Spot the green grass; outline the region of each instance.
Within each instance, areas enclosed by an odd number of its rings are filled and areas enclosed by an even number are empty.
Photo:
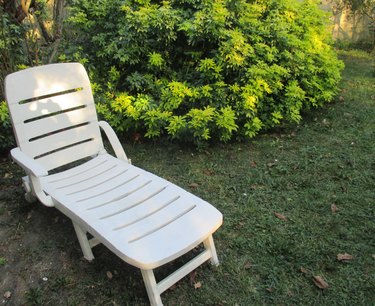
[[[201,152],[171,144],[129,144],[124,146],[134,163],[168,179],[200,196],[215,205],[224,215],[224,223],[214,236],[221,265],[217,269],[205,264],[161,296],[166,305],[374,305],[375,297],[375,183],[375,82],[372,58],[364,52],[339,52],[346,65],[341,84],[341,92],[336,101],[319,110],[312,110],[299,125],[290,126],[260,136],[248,143],[233,143],[211,147]],[[0,234],[0,253],[5,262],[0,267],[0,274],[7,275],[3,290],[14,292],[8,303],[63,305],[143,305],[149,302],[138,270],[124,263],[103,247],[94,248],[96,259],[92,264],[81,260],[81,253],[70,222],[58,212],[39,205],[28,205],[23,201],[20,183],[21,171],[6,160],[1,163]],[[314,285],[313,276],[321,276],[330,286],[323,290]],[[337,254],[350,253],[354,258],[347,262],[337,261]],[[174,266],[169,264],[156,272],[161,277]],[[285,215],[286,221],[280,219],[274,213]],[[199,289],[193,289],[196,282],[203,284]],[[339,209],[335,212],[331,211],[333,203]],[[111,271],[113,278],[107,278],[107,271]],[[174,264],[179,265],[184,259]]]

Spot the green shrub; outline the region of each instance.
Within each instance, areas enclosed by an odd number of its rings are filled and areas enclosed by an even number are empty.
[[[7,150],[15,145],[15,141],[13,135],[10,121],[8,109],[6,104],[5,101],[0,101],[0,154],[5,152]]]
[[[74,39],[66,50],[70,50],[61,60],[77,59],[77,53],[81,59],[87,60],[86,65],[90,70],[98,103],[98,112],[120,132],[137,132],[151,138],[167,135],[174,139],[193,140],[198,143],[210,140],[228,141],[233,138],[253,137],[261,131],[288,122],[299,122],[303,111],[313,107],[318,107],[332,100],[337,91],[342,64],[329,44],[328,16],[318,8],[318,1],[287,1],[265,0],[256,1],[236,0],[172,0],[168,1],[134,0],[73,0],[68,28]]]

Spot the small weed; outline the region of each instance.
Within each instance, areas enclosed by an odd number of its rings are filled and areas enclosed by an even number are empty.
[[[43,293],[42,289],[38,288],[32,288],[25,294],[26,298],[26,304],[32,306],[43,305],[43,303],[44,305],[42,295],[43,297]]]
[[[0,257],[0,266],[4,266],[7,262],[6,258],[2,257]]]

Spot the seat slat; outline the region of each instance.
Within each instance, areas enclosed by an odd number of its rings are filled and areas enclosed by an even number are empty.
[[[166,263],[184,254],[190,250],[219,228],[222,223],[222,215],[213,207],[206,202],[201,200],[196,203],[196,208],[185,214],[176,220],[144,237],[131,243],[127,242],[129,238],[128,234],[129,228],[124,228],[123,231],[114,231],[111,235],[106,233],[104,238],[110,249],[118,255],[125,254],[127,261],[140,268],[145,269],[151,269]],[[140,233],[133,233],[134,237]],[[161,219],[161,214],[157,216]]]
[[[115,230],[115,228],[112,228],[113,231],[119,232],[126,237],[127,242],[130,244],[143,238],[167,226],[173,222],[180,222],[177,220],[196,208],[196,204],[191,202],[186,202],[186,199],[177,199],[173,204],[168,206],[154,214],[145,218],[140,221],[120,230]]]
[[[80,198],[90,197],[97,193],[105,192],[112,189],[116,186],[122,185],[126,182],[128,182],[138,176],[140,175],[132,169],[124,167],[114,166],[101,173],[99,173],[95,176],[88,177],[88,179],[67,187],[62,188],[58,189],[65,193],[66,195],[75,199]],[[124,188],[127,188],[125,183]]]
[[[68,180],[61,181],[57,182],[56,187],[57,190],[62,192],[67,195],[69,195],[83,191],[88,189],[97,187],[104,182],[108,181],[129,170],[121,166],[120,168],[118,165],[108,165],[102,164],[95,167],[95,171],[87,171],[80,174]]]
[[[53,188],[55,189],[66,184],[70,184],[71,180],[76,179],[78,183],[80,180],[84,179],[88,176],[95,175],[98,171],[101,172],[102,170],[117,164],[119,162],[108,154],[104,154],[96,157],[86,162],[68,170],[51,175],[47,177],[43,177],[42,180],[49,188]]]
[[[170,205],[174,205],[176,201],[182,198],[183,196],[175,193],[171,186],[159,186],[159,188],[155,189],[154,193],[148,193],[143,196],[143,198],[139,198],[139,201],[130,201],[121,207],[113,208],[110,204],[107,210],[95,211],[92,215],[91,213],[87,214],[87,218],[92,218],[93,222],[97,222],[101,223],[110,229],[110,230],[123,228],[128,226],[145,218]]]
[[[97,219],[108,214],[114,213],[120,210],[125,210],[129,208],[137,205],[141,203],[152,195],[158,192],[163,189],[168,185],[162,181],[153,181],[153,183],[148,185],[147,189],[141,190],[143,192],[136,192],[131,194],[124,198],[119,199],[111,202],[108,202],[104,205],[102,205],[88,201],[84,203],[80,203],[72,202],[65,205],[69,210],[75,214],[79,215],[81,214],[85,215],[89,218]],[[62,199],[65,199],[64,195],[60,195]]]
[[[114,200],[126,197],[132,193],[142,189],[149,185],[153,181],[149,177],[143,176],[138,173],[133,173],[133,176],[125,175],[110,181],[103,184],[99,190],[82,192],[78,196],[74,195],[68,196],[69,199],[79,204],[92,203],[98,203],[93,207],[99,206]]]

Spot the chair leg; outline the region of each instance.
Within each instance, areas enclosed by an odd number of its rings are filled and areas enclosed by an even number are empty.
[[[218,256],[217,255],[216,250],[213,239],[212,235],[210,235],[207,239],[203,241],[204,247],[211,252],[211,258],[210,260],[212,265],[218,266],[219,264]]]
[[[78,239],[83,253],[85,259],[89,261],[93,260],[94,258],[90,244],[87,237],[86,233],[79,225],[74,222],[73,221],[73,225]]]
[[[159,289],[154,275],[153,270],[145,270],[141,269],[142,274],[145,285],[151,305],[154,306],[161,306],[163,305],[161,299]]]

